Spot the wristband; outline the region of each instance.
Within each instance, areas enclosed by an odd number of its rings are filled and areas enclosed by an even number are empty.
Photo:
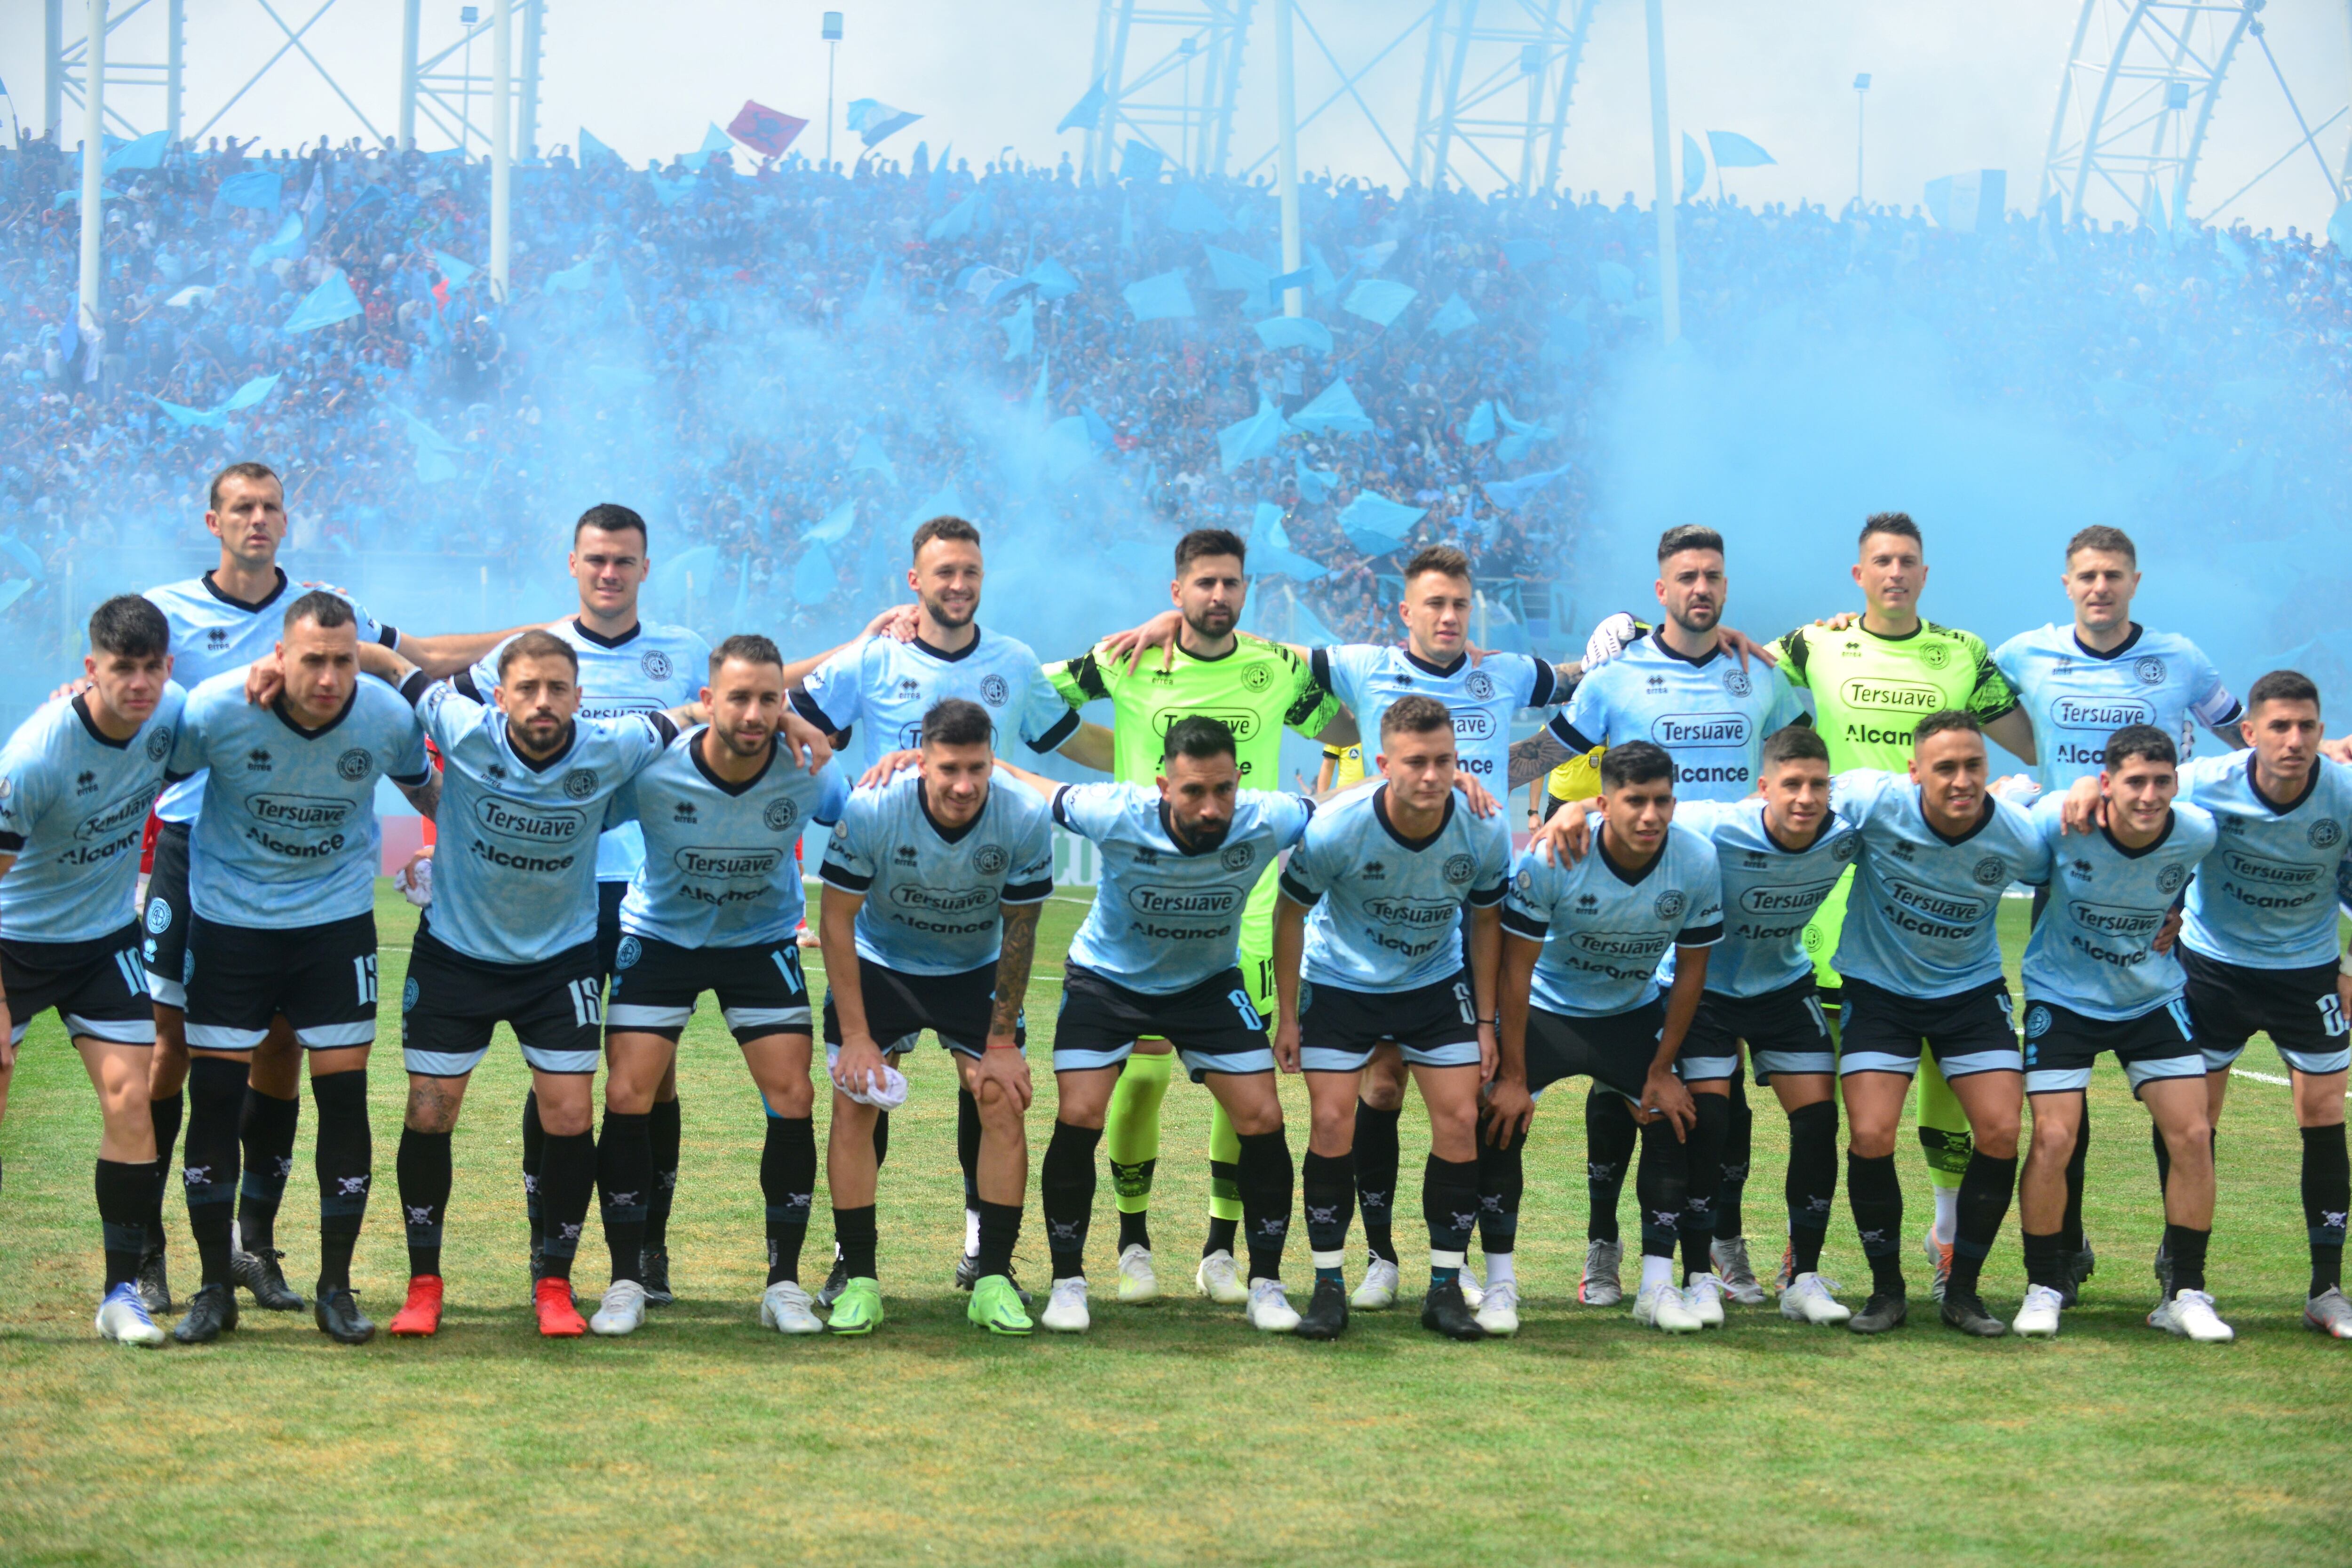
[[[995,1044],[992,1040],[984,1044],[983,1051],[1004,1050],[1015,1050],[1019,1048],[1017,1042],[1011,1042],[1002,1045]]]
[[[2348,950],[2339,961],[2339,974],[2352,975],[2352,950]],[[0,1001],[5,1001],[5,997],[0,997]]]

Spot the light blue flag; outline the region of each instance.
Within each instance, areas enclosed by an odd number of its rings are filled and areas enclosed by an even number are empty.
[[[1406,506],[1366,489],[1341,511],[1337,521],[1351,544],[1367,556],[1378,556],[1398,549],[1412,525],[1424,514],[1426,509]]]
[[[571,268],[549,274],[542,281],[542,293],[547,294],[584,291],[594,280],[595,262],[593,257],[581,261]]]
[[[111,175],[123,171],[141,171],[159,168],[166,149],[166,132],[158,130],[124,143],[105,156],[101,168],[102,174]]]
[[[1036,287],[1037,298],[1049,302],[1079,292],[1081,285],[1077,279],[1064,265],[1049,258],[1040,260],[1028,270],[1025,278]]]
[[[35,550],[17,537],[14,530],[0,534],[0,551],[4,551],[12,558],[37,582],[46,580],[46,570],[42,559]]]
[[[463,289],[478,272],[477,268],[444,251],[435,250],[430,252],[435,264],[454,289]]]
[[[1441,337],[1446,337],[1476,325],[1478,317],[1457,292],[1451,295],[1428,321],[1428,329]]]
[[[1118,239],[1119,249],[1126,252],[1133,252],[1137,247],[1133,218],[1132,199],[1131,195],[1123,200]]]
[[[1282,524],[1283,510],[1275,503],[1262,500],[1255,504],[1250,539],[1253,544],[1264,543],[1285,549],[1291,547]]]
[[[1507,463],[1522,460],[1536,443],[1552,438],[1556,432],[1542,424],[1515,419],[1507,407],[1497,403],[1497,415],[1508,434],[1496,445],[1496,455],[1498,460]]]
[[[1038,374],[1026,411],[1032,426],[1044,425],[1048,409],[1050,355],[1041,355]]]
[[[1328,297],[1338,292],[1340,280],[1334,275],[1317,247],[1309,242],[1304,248],[1307,261],[1313,279],[1312,292],[1318,299]]]
[[[927,241],[961,238],[971,233],[982,206],[982,195],[976,191],[927,226],[924,236]]]
[[[793,594],[795,600],[803,604],[819,604],[830,599],[836,588],[836,577],[829,552],[823,543],[812,542],[805,547],[795,564],[793,581]]]
[[[817,546],[839,542],[848,534],[856,521],[856,502],[853,500],[842,504],[804,532],[804,539]]]
[[[1516,510],[1570,470],[1567,465],[1554,469],[1528,475],[1516,479],[1484,482],[1482,488],[1487,498],[1495,506],[1507,510]]]
[[[1129,285],[1121,292],[1139,321],[1192,317],[1195,312],[1181,270],[1155,275]]]
[[[1478,446],[1492,442],[1497,434],[1494,403],[1490,400],[1478,402],[1463,429],[1463,439],[1466,445]]]
[[[239,386],[219,408],[218,412],[226,413],[237,411],[257,405],[268,397],[280,379],[280,373],[251,379]]]
[[[1343,378],[1331,384],[1289,417],[1294,427],[1305,430],[1341,434],[1371,434],[1375,426]]]
[[[871,98],[855,100],[848,106],[845,121],[848,129],[859,134],[865,146],[870,149],[890,135],[920,119],[919,114],[900,110]]]
[[[2352,254],[2352,200],[2338,205],[2332,215],[2326,227],[2328,237],[2337,248],[2340,255]]]
[[[665,209],[668,209],[686,198],[692,187],[689,180],[668,181],[659,174],[649,170],[646,177],[659,205]]]
[[[1034,299],[1024,297],[1016,310],[1000,321],[1009,342],[1003,356],[1005,361],[1026,358],[1033,353],[1034,344]]]
[[[154,397],[151,397],[168,416],[183,427],[207,426],[218,426],[226,424],[226,416],[217,410],[201,410]]]
[[[583,126],[578,132],[577,141],[580,165],[584,169],[594,162],[608,160],[616,163],[625,163],[616,152],[588,131]]]
[[[1386,327],[1395,320],[1416,296],[1416,290],[1402,283],[1381,279],[1366,279],[1357,282],[1342,306],[1348,312]]]
[[[1275,456],[1280,437],[1289,427],[1277,408],[1262,396],[1256,413],[1219,431],[1218,439],[1223,472],[1230,473],[1244,461]]]
[[[1204,243],[1202,247],[1212,268],[1213,288],[1217,290],[1264,295],[1274,270],[1265,264],[1241,254]]]
[[[1682,134],[1683,174],[1680,195],[1681,200],[1689,201],[1703,189],[1706,167],[1706,157],[1695,137],[1686,132]]]
[[[404,433],[420,454],[429,452],[443,455],[455,455],[461,449],[442,436],[428,423],[395,405],[389,405],[403,421]]]
[[[696,158],[700,159],[715,153],[731,152],[735,144],[725,131],[714,122],[709,123],[705,137],[697,152]]]
[[[1222,234],[1232,228],[1231,221],[1195,184],[1186,184],[1177,189],[1166,220],[1169,228],[1181,233]]]
[[[1351,268],[1366,276],[1375,275],[1398,248],[1398,241],[1391,239],[1381,241],[1370,246],[1360,247],[1346,247],[1351,263]]]
[[[226,206],[276,211],[279,207],[282,186],[281,175],[269,171],[247,171],[229,177],[216,189],[214,205],[215,209]]]
[[[1097,77],[1086,92],[1056,125],[1056,133],[1095,127],[1099,121],[1106,98],[1104,79]]]
[[[305,221],[300,212],[291,212],[284,216],[271,239],[255,247],[247,257],[249,265],[257,268],[282,258],[297,258],[303,253]]]
[[[1044,443],[1044,465],[1046,475],[1055,484],[1063,483],[1095,457],[1095,447],[1090,437],[1087,417],[1084,415],[1071,415],[1055,422],[1048,429]]]
[[[1504,242],[1502,248],[1505,258],[1514,269],[1523,270],[1535,267],[1549,258],[1551,249],[1544,241],[1529,238],[1516,238]]]
[[[1620,305],[1630,304],[1633,300],[1635,281],[1633,274],[1630,268],[1613,260],[1603,259],[1597,264],[1595,271],[1596,288],[1601,299],[1609,303]]]
[[[450,457],[444,453],[419,447],[415,455],[415,472],[419,481],[429,484],[445,482],[458,478],[458,469]]]
[[[1089,441],[1097,449],[1107,451],[1116,447],[1116,435],[1109,425],[1092,405],[1087,405],[1081,411]]]
[[[288,334],[311,331],[363,315],[362,308],[341,270],[332,271],[296,306],[281,330]]]
[[[1299,583],[1311,582],[1328,574],[1328,567],[1294,552],[1281,522],[1282,509],[1271,502],[1256,502],[1247,562],[1252,574],[1287,576]]]
[[[1710,131],[1706,133],[1709,152],[1717,169],[1773,165],[1777,161],[1759,145],[1746,136],[1730,132]]]
[[[1277,316],[1255,324],[1255,329],[1265,346],[1274,349],[1303,347],[1328,356],[1333,350],[1333,340],[1329,329],[1321,322],[1309,318]]]
[[[882,475],[886,482],[895,488],[898,483],[895,468],[887,457],[877,437],[870,431],[862,432],[856,449],[845,469],[850,472],[874,471]]]
[[[1118,178],[1122,181],[1155,181],[1164,161],[1161,153],[1139,140],[1130,139],[1124,143]]]
[[[1318,470],[1307,468],[1302,456],[1295,459],[1295,475],[1301,500],[1310,504],[1319,504],[1328,499],[1337,483],[1337,470]]]
[[[952,479],[923,500],[908,515],[901,529],[908,531],[934,517],[964,514],[957,485]]]

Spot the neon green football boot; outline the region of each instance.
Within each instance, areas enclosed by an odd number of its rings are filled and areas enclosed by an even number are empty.
[[[968,1321],[998,1335],[1025,1336],[1031,1333],[1034,1325],[1024,1308],[1019,1293],[1008,1276],[992,1274],[977,1280],[967,1310]]]
[[[837,1335],[868,1335],[885,1320],[885,1310],[877,1282],[870,1278],[851,1278],[834,1303],[828,1325],[829,1331]]]

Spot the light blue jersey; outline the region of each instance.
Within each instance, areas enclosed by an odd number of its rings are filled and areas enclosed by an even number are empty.
[[[1378,750],[1381,717],[1399,698],[1411,695],[1429,696],[1444,705],[1453,716],[1460,767],[1499,795],[1507,784],[1513,715],[1524,708],[1547,708],[1556,702],[1557,679],[1551,665],[1520,654],[1493,654],[1474,666],[1465,653],[1448,666],[1432,665],[1403,647],[1358,644],[1315,648],[1309,665],[1315,679],[1337,695],[1352,710],[1370,753]]]
[[[0,750],[0,852],[16,858],[0,882],[0,939],[65,943],[99,939],[131,924],[145,818],[163,788],[186,694],[176,683],[168,683],[152,716],[127,742],[111,741],[100,732],[89,716],[88,694],[52,700],[38,708]]]
[[[2153,725],[2174,738],[2183,761],[2192,756],[2197,728],[2228,724],[2239,719],[2242,708],[2201,651],[2186,638],[2134,626],[2126,642],[2108,653],[2097,653],[2081,645],[2073,626],[2048,626],[2011,638],[1994,652],[1994,661],[2018,691],[2033,727],[2037,757],[2034,775],[2045,790],[2061,791],[2076,779],[2101,772],[2107,742],[2116,730],[2133,724]]]
[[[1725,938],[1710,957],[1704,988],[1708,994],[1750,999],[1792,985],[1815,971],[1812,958],[1803,948],[1803,931],[1862,848],[1855,825],[1832,810],[1807,849],[1790,849],[1770,833],[1761,799],[1736,802],[1677,801],[1674,824],[1708,837],[1717,853],[1725,915]],[[1673,959],[1669,952],[1660,980],[1671,984]]]
[[[1460,913],[1465,903],[1481,908],[1499,904],[1507,889],[1512,860],[1510,834],[1500,814],[1481,820],[1449,793],[1439,829],[1424,839],[1407,839],[1388,816],[1389,786],[1386,783],[1342,794],[1319,809],[1281,871],[1280,892],[1295,903],[1308,906],[1301,974],[1309,983],[1374,994],[1401,993],[1454,979],[1465,964]]]
[[[780,739],[760,774],[740,784],[722,780],[711,769],[702,751],[707,726],[682,732],[614,799],[604,821],[632,820],[641,828],[644,857],[619,911],[623,932],[693,948],[767,945],[791,936],[803,918],[806,898],[793,850],[810,822],[832,826],[840,816],[848,788],[838,763],[813,774]]]
[[[1001,949],[1001,905],[1037,904],[1052,893],[1053,848],[1048,806],[1034,790],[1001,774],[992,779],[980,815],[959,829],[942,828],[930,815],[919,773],[908,769],[879,786],[857,789],[849,795],[826,851],[821,875],[828,886],[863,897],[854,931],[859,958],[900,973],[929,975],[961,974],[997,962]]]
[[[1214,845],[1188,850],[1171,837],[1158,789],[1147,784],[1093,783],[1061,787],[1053,796],[1052,814],[1058,824],[1098,845],[1100,868],[1096,900],[1068,951],[1070,961],[1102,974],[1128,990],[1155,996],[1178,994],[1236,966],[1244,909],[1260,877],[1305,833],[1315,805],[1302,796],[1245,789],[1236,792],[1234,817],[1224,836]]]
[[[576,716],[583,721],[610,720],[632,713],[657,714],[695,701],[706,681],[710,649],[703,637],[690,628],[644,622],[616,639],[585,629],[575,616],[543,628],[572,647],[578,656],[581,699]],[[628,881],[634,877],[646,854],[637,824],[628,821],[605,832],[598,841],[595,879],[601,882]],[[497,662],[509,639],[494,647],[470,671],[474,687],[487,700],[498,684]]]
[[[2050,852],[2028,812],[2009,801],[1988,795],[1988,808],[1976,827],[1958,838],[1947,838],[1926,821],[1918,787],[1903,774],[1857,768],[1836,776],[1832,784],[1832,808],[1858,827],[1864,843],[1835,958],[1836,972],[1909,998],[1930,999],[1955,994],[2003,978],[1996,912],[2012,881],[2040,886],[2049,880]]]
[[[1507,932],[1544,943],[1532,975],[1531,1003],[1549,1012],[1578,1017],[1614,1016],[1643,1005],[1660,995],[1659,968],[1670,947],[1714,946],[1725,930],[1717,848],[1705,835],[1675,822],[1659,851],[1640,872],[1628,874],[1601,844],[1603,816],[1595,812],[1589,817],[1593,847],[1581,861],[1565,866],[1532,849],[1520,853],[1502,917]]]
[[[1046,678],[1034,652],[1023,641],[974,628],[974,639],[959,652],[945,653],[919,639],[902,643],[887,637],[866,637],[847,646],[809,676],[793,701],[801,717],[831,733],[862,733],[861,769],[890,752],[919,746],[923,717],[937,701],[954,697],[977,702],[987,710],[995,728],[993,749],[1007,753],[1006,735],[1016,734],[1037,754],[1052,753],[1077,730],[1080,718]]]
[[[175,774],[206,773],[205,794],[190,840],[189,897],[195,912],[216,924],[272,930],[323,924],[372,912],[382,838],[373,804],[378,777],[421,785],[431,774],[422,728],[410,703],[381,680],[362,676],[342,712],[317,731],[302,730],[286,710],[283,695],[267,708],[247,701],[244,669],[215,675],[190,692],[172,763]]]
[[[611,798],[660,755],[677,735],[676,727],[660,712],[576,722],[570,743],[550,760],[526,761],[512,745],[504,714],[478,698],[469,676],[436,683],[416,673],[402,688],[442,758],[443,776],[433,904],[425,921],[434,936],[462,954],[484,963],[514,966],[537,963],[594,941],[598,912],[596,861],[592,845]]]
[[[2218,838],[2215,819],[2195,805],[2175,804],[2167,827],[2154,843],[2138,850],[2125,849],[2105,827],[2088,835],[2062,833],[2063,798],[2053,797],[2034,807],[2032,819],[2052,856],[2050,899],[2028,942],[2021,973],[2032,1001],[2055,1004],[2088,1017],[2114,1020],[2137,1017],[2181,996],[2185,979],[2177,957],[2154,952],[2151,943]]]
[[[2213,815],[2218,843],[2189,889],[2181,941],[2204,956],[2243,967],[2285,970],[2334,963],[2339,955],[2334,896],[2352,814],[2352,770],[2321,758],[2300,801],[2274,803],[2263,796],[2254,784],[2255,752],[2248,751],[2192,760],[2180,765],[2180,798]]]
[[[1675,792],[1678,801],[1737,801],[1754,793],[1762,742],[1767,735],[1807,715],[1804,700],[1782,672],[1758,660],[1744,668],[1736,656],[1719,647],[1696,660],[1667,649],[1654,630],[1628,645],[1622,655],[1586,675],[1549,728],[1555,737],[1579,753],[1635,741],[1648,741],[1666,750],[1675,764]]]
[[[283,568],[277,569],[277,586],[263,600],[249,604],[228,596],[215,585],[212,574],[148,590],[143,596],[163,612],[169,626],[173,679],[188,690],[228,669],[240,668],[271,653],[282,634],[284,611],[290,602],[315,589],[332,593],[352,605],[359,641],[397,650],[399,640],[397,629],[377,621],[339,587],[318,582],[289,582]],[[155,814],[166,822],[191,823],[199,811],[205,783],[201,773],[173,784],[157,805]]]

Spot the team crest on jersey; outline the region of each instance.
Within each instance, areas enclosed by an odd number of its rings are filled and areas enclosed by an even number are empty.
[[[353,748],[341,754],[337,763],[337,773],[347,782],[357,782],[366,776],[372,769],[373,760],[370,752],[361,748]]]
[[[1949,647],[1942,643],[1928,643],[1921,648],[1920,655],[1923,665],[1931,669],[1941,669],[1948,664],[1951,656]]]
[[[1245,689],[1253,692],[1261,692],[1268,689],[1273,682],[1274,675],[1271,667],[1262,661],[1246,666],[1242,674],[1242,682]]]
[[[2049,1007],[2041,1004],[2032,1004],[2028,1009],[2025,1021],[2024,1033],[2028,1039],[2038,1038],[2047,1034],[2053,1026],[2053,1018]]]
[[[2307,836],[2310,845],[2315,848],[2323,850],[2333,847],[2342,840],[2343,831],[2341,824],[2334,818],[2321,818],[2310,826]]]
[[[1531,870],[1523,869],[1515,876],[1513,884],[1514,891],[1523,897],[1532,894],[1534,884],[1534,878]]]
[[[1745,698],[1750,695],[1752,689],[1750,678],[1745,670],[1734,667],[1724,671],[1723,684],[1727,691],[1734,697]]]
[[[797,807],[791,800],[780,798],[770,803],[762,813],[764,824],[772,830],[782,831],[791,826],[797,819]]]
[[[643,952],[642,942],[635,935],[624,935],[617,947],[614,962],[616,970],[626,970],[632,968],[640,961]]]
[[[2166,681],[2167,670],[2164,659],[2151,656],[2142,658],[2137,660],[2134,667],[2136,675],[2142,684],[2152,687],[2160,686]]]
[[[160,897],[150,900],[146,917],[146,926],[151,932],[160,935],[168,930],[173,918],[173,912],[168,901]]]
[[[1457,885],[1468,882],[1474,875],[1475,864],[1472,857],[1467,854],[1456,854],[1447,859],[1442,871],[1447,882]]]
[[[145,744],[145,752],[150,762],[161,762],[168,752],[173,742],[173,734],[167,727],[152,731]]]
[[[404,1013],[415,1010],[419,998],[420,989],[418,981],[412,977],[406,980],[403,994],[402,1009]]]
[[[584,800],[595,793],[598,785],[597,773],[593,769],[578,768],[567,773],[562,782],[562,789],[567,796],[574,800]]]
[[[1853,859],[1858,848],[1859,836],[1853,833],[1846,833],[1834,839],[1831,846],[1831,856],[1833,860],[1843,863]]]
[[[1670,889],[1657,896],[1654,905],[1657,919],[1669,921],[1679,918],[1686,907],[1686,897],[1681,890]]]
[[[1009,699],[1009,685],[1001,675],[992,673],[983,678],[979,688],[981,698],[985,704],[992,708],[1002,708]]]
[[[640,657],[641,672],[649,679],[657,681],[668,679],[673,672],[673,666],[667,653],[657,648],[647,648]]]
[[[972,864],[975,870],[983,877],[995,877],[1003,873],[1009,863],[1009,854],[1001,845],[986,844],[978,847],[973,854]]]
[[[1220,864],[1226,870],[1238,871],[1249,867],[1255,859],[1255,847],[1253,844],[1244,843],[1227,847],[1220,855]]]
[[[1485,701],[1492,699],[1496,693],[1495,684],[1491,677],[1482,669],[1473,669],[1465,684],[1465,692],[1475,700]]]
[[[1988,856],[1979,862],[1973,871],[1973,879],[1979,885],[1990,888],[2005,887],[2011,879],[2010,870],[2003,858],[1997,856]]]
[[[2160,873],[2157,882],[2159,891],[2168,895],[2177,893],[2187,881],[2189,874],[2187,868],[2178,865],[2167,866]]]

